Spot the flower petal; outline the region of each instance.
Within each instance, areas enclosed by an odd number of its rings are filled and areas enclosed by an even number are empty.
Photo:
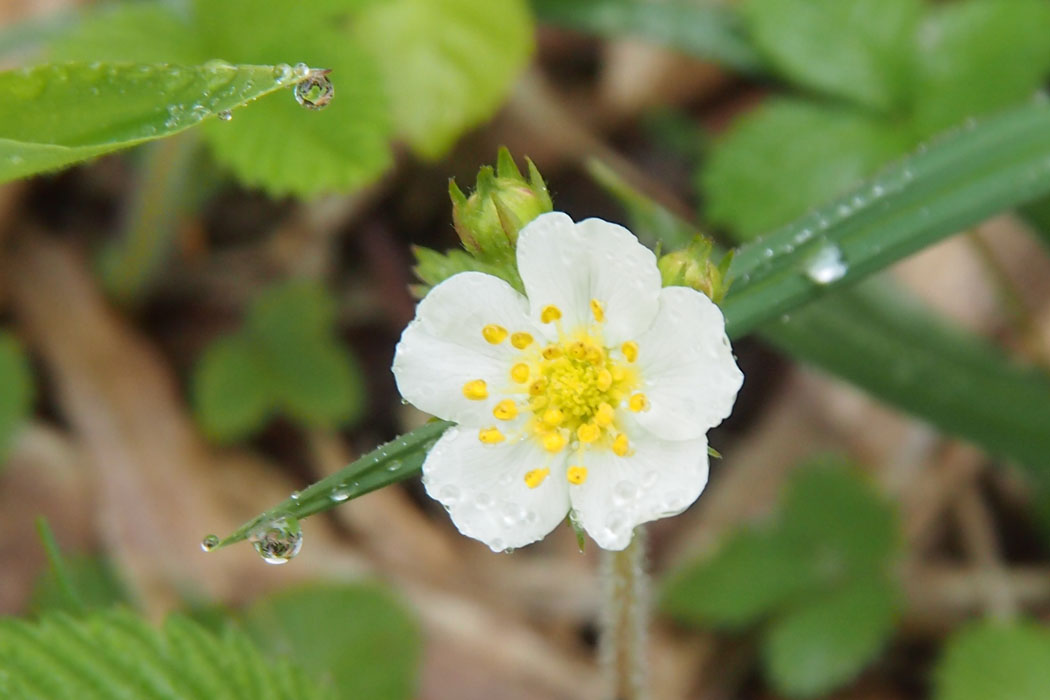
[[[644,383],[644,391],[649,400],[649,408],[637,414],[638,422],[657,437],[670,440],[697,439],[729,415],[744,377],[737,366],[725,330],[724,318],[719,308],[702,293],[686,287],[669,287],[661,290],[659,311],[651,327],[637,339],[639,350],[637,363]]]
[[[509,332],[522,331],[538,334],[527,317],[527,300],[504,281],[484,273],[464,272],[453,276],[436,286],[419,304],[416,317],[404,331],[395,353],[393,370],[400,394],[421,410],[456,422],[480,425],[493,423],[492,409],[512,383],[508,374],[512,358],[517,352],[507,339],[495,345],[485,340],[481,331],[486,325],[495,324]],[[488,388],[488,398],[481,400],[467,399],[463,392],[464,384],[478,379],[485,381]]]
[[[569,494],[576,519],[601,548],[620,551],[629,544],[634,528],[643,523],[680,513],[695,501],[706,485],[708,476],[707,437],[692,440],[668,441],[649,436],[639,436],[632,442],[634,453],[625,457],[618,457],[609,450],[591,450],[583,458],[588,476],[582,485],[569,485]]]
[[[536,218],[519,233],[517,257],[520,273],[529,299],[532,319],[538,326],[543,308],[552,304],[562,311],[562,327],[568,332],[596,323],[590,303],[593,298],[602,304],[604,315],[603,336],[607,343],[618,344],[635,336],[648,327],[657,311],[661,281],[654,254],[638,242],[632,233],[621,226],[594,218],[575,223],[562,212],[551,212]],[[548,338],[557,338],[556,329],[550,324],[544,326]]]
[[[483,542],[495,551],[523,546],[541,539],[566,517],[569,503],[564,471],[564,458],[552,458],[531,438],[486,446],[478,440],[477,430],[454,426],[445,433],[428,455],[422,466],[423,480],[427,493],[445,506],[460,532]],[[546,467],[551,473],[534,488],[529,488],[524,479],[529,471]]]

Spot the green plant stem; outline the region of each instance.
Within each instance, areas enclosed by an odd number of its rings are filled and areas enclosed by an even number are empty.
[[[63,595],[72,609],[81,612],[85,609],[84,603],[73,585],[53,532],[45,517],[39,516],[36,520],[36,527],[54,576]]]
[[[646,632],[648,617],[648,576],[645,570],[645,532],[640,526],[635,532],[630,544],[622,551],[604,552],[603,571],[606,597],[601,645],[601,653],[612,700],[644,700],[647,696]]]

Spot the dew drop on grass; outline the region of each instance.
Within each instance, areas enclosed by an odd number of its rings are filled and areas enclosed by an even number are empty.
[[[261,524],[247,537],[260,556],[266,563],[275,565],[284,564],[298,554],[302,545],[302,533],[298,520],[290,515],[273,518]]]
[[[220,120],[228,122],[232,120],[233,116],[232,111],[228,110],[219,111],[217,115]]]
[[[329,497],[333,502],[342,502],[348,500],[352,489],[342,486],[330,492]]]
[[[200,544],[202,551],[209,552],[216,548],[220,541],[219,536],[210,533],[203,538]]]
[[[321,110],[329,104],[334,96],[334,86],[328,77],[329,69],[314,69],[309,71],[304,79],[297,83],[294,89],[294,95],[297,102],[305,108],[313,110]]]
[[[848,266],[843,259],[841,250],[836,245],[830,244],[821,248],[810,260],[806,268],[806,275],[817,284],[824,285],[834,282],[842,278],[848,270]]]

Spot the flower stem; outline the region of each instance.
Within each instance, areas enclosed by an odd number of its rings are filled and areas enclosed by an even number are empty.
[[[645,531],[638,527],[631,542],[623,551],[604,552],[603,571],[606,600],[603,632],[601,642],[601,653],[612,700],[644,700],[647,696],[646,630],[648,619],[648,578],[644,569],[645,549]]]

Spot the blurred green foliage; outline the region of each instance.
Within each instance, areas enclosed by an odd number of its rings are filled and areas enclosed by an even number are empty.
[[[746,239],[767,231],[850,189],[884,163],[898,157],[941,130],[1010,106],[1032,96],[1050,72],[1050,6],[1040,0],[970,0],[936,4],[907,0],[743,0],[741,7],[752,39],[769,64],[801,96],[771,98],[739,119],[717,144],[698,176],[710,219]]]
[[[988,700],[994,698],[1014,700],[1045,700],[1050,688],[1050,630],[1033,622],[1021,621],[1008,622],[996,621],[974,622],[952,635],[939,660],[934,675],[936,700]]]
[[[341,698],[367,698],[371,700],[408,700],[415,696],[422,642],[421,633],[415,621],[388,591],[377,585],[310,585],[283,591],[260,600],[242,613],[241,624],[258,646],[274,658],[287,658]]]
[[[29,607],[32,613],[38,615],[59,611],[73,614],[89,610],[103,610],[132,602],[128,591],[109,559],[91,555],[81,555],[64,559],[60,564],[65,582],[61,581],[54,567],[43,573],[35,581]],[[65,583],[71,587],[76,599],[70,599]]]
[[[290,280],[266,289],[252,304],[243,329],[212,342],[199,360],[193,379],[194,408],[202,429],[213,441],[228,442],[243,438],[257,430],[274,414],[279,412],[308,427],[333,428],[353,423],[362,415],[365,399],[364,380],[356,360],[334,335],[335,302],[319,284],[302,280]]]
[[[5,462],[16,430],[26,418],[33,402],[34,394],[32,379],[27,359],[24,355],[19,343],[11,333],[0,329],[0,467]]]
[[[896,512],[849,464],[826,457],[801,466],[791,480],[776,518],[759,529],[742,529],[731,533],[714,556],[685,566],[670,577],[663,590],[661,608],[674,617],[690,624],[735,630],[761,625],[764,667],[772,682],[783,692],[796,697],[811,697],[828,691],[851,679],[876,656],[893,631],[897,592],[889,571],[899,548]]]
[[[354,188],[372,181],[391,164],[391,138],[404,138],[420,156],[435,157],[444,153],[460,133],[486,119],[501,102],[532,50],[532,23],[522,0],[391,0],[323,0],[307,3],[289,3],[278,0],[197,0],[180,9],[165,1],[128,3],[96,11],[54,44],[53,60],[161,62],[194,65],[213,59],[268,64],[304,62],[313,67],[331,69],[336,91],[332,104],[320,113],[306,114],[288,94],[274,95],[235,112],[232,121],[208,123],[203,133],[216,158],[246,184],[262,187],[272,195],[292,194],[302,196]]]

